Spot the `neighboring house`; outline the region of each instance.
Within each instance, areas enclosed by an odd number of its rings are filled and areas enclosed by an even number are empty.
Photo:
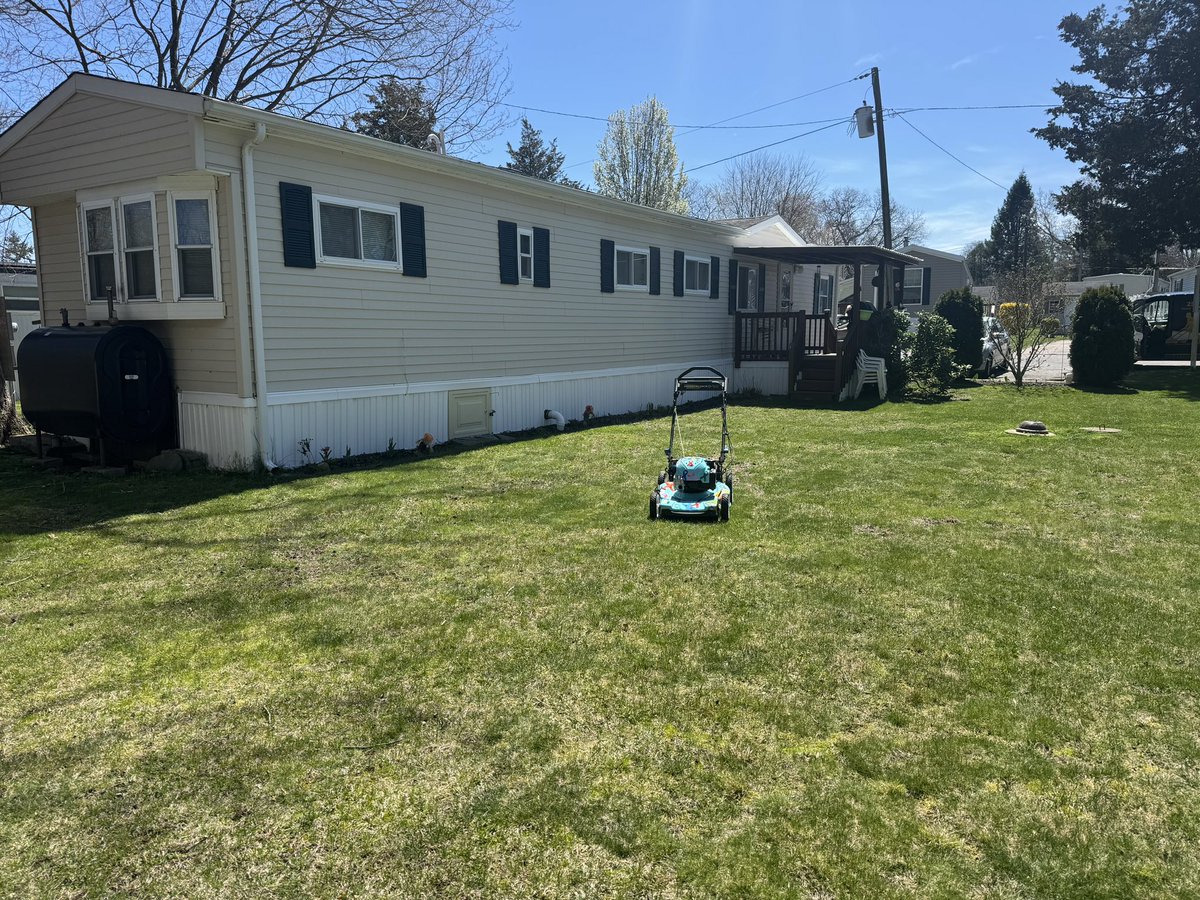
[[[1050,285],[1048,292],[1049,313],[1056,318],[1061,329],[1068,330],[1079,297],[1085,290],[1093,285],[1080,281],[1074,282],[1058,282]],[[996,287],[991,285],[981,285],[972,287],[973,292],[982,298],[985,315],[996,315],[1002,298],[998,298]]]
[[[971,286],[971,278],[965,256],[913,244],[901,248],[901,253],[913,256],[922,261],[920,265],[906,268],[904,285],[903,300],[905,309],[911,313],[930,311],[945,292]]]
[[[0,317],[0,341],[8,342],[9,359],[15,361],[17,348],[24,336],[40,324],[37,275],[35,265],[13,264],[0,264],[0,308],[6,315]],[[10,384],[10,389],[16,395],[17,386],[15,382]]]
[[[499,169],[199,96],[76,73],[0,136],[0,200],[32,208],[41,280],[41,315],[52,324],[64,307],[72,323],[105,321],[110,291],[120,322],[141,324],[160,338],[171,359],[178,396],[178,440],[220,467],[297,464],[299,441],[360,453],[413,445],[428,431],[441,440],[543,425],[547,408],[578,419],[589,404],[599,416],[670,402],[674,376],[690,365],[712,365],[731,375],[732,388],[795,389],[787,343],[773,324],[741,315],[815,304],[837,287],[817,257],[835,248],[812,248],[776,216],[741,227],[669,214]],[[794,334],[816,334],[803,351],[816,354],[823,321],[806,331],[798,313],[770,313]],[[743,348],[783,370],[784,376],[733,367]],[[892,265],[912,259],[869,248],[851,258]],[[839,366],[835,397],[850,371]]]
[[[1189,291],[1194,292],[1197,278],[1197,273],[1200,272],[1200,267],[1194,267],[1175,272],[1169,277],[1170,285],[1169,290],[1173,292],[1184,292]]]
[[[1167,284],[1161,279],[1157,279],[1152,273],[1112,273],[1084,277],[1081,282],[1088,287],[1094,287],[1108,285],[1122,288],[1128,298],[1165,289]]]

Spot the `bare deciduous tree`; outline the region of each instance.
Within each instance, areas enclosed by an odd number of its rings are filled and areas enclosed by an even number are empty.
[[[804,239],[813,240],[820,227],[819,207],[821,175],[812,163],[802,156],[792,157],[761,153],[738,158],[729,164],[718,182],[699,191],[703,198],[700,202],[707,218],[729,219],[781,215]]]
[[[508,0],[416,0],[395,4],[380,0],[323,0],[314,3],[289,0],[52,0],[10,0],[0,5],[0,38],[8,47],[3,73],[12,107],[25,108],[68,72],[79,71],[189,92],[309,119],[337,123],[364,106],[363,96],[384,78],[423,83],[449,143],[466,146],[490,136],[503,124],[497,106],[507,89],[507,72],[493,37],[496,30],[507,26]]]
[[[1060,291],[1053,281],[1051,264],[1044,260],[997,276],[998,318],[1010,337],[1008,344],[1000,343],[1001,353],[1017,387],[1023,387],[1027,373],[1057,337],[1059,324],[1051,309],[1051,301]]]
[[[878,192],[874,194],[853,187],[843,187],[832,190],[821,199],[820,207],[822,228],[818,243],[850,245],[883,245],[882,201]],[[926,234],[923,214],[893,202],[891,208],[893,243],[898,247],[920,241]]]

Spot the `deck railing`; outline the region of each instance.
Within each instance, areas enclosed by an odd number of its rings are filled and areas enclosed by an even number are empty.
[[[836,351],[836,339],[833,325],[828,315],[814,315],[801,312],[786,312],[754,313],[736,312],[735,316],[734,361],[736,367],[745,361],[788,361],[798,355],[830,353]]]

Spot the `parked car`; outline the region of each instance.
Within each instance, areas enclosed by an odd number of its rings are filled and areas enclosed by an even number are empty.
[[[1010,340],[1009,335],[997,318],[990,316],[985,316],[983,322],[982,359],[979,370],[986,377],[991,377],[994,371],[1001,369],[1005,366],[1005,353],[1009,351]]]
[[[1141,358],[1158,359],[1189,356],[1192,329],[1191,318],[1192,292],[1173,292],[1141,296],[1133,301],[1133,310],[1138,354]]]

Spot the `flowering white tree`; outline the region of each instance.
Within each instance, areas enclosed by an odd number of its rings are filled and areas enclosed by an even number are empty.
[[[607,132],[598,147],[594,171],[594,180],[599,194],[675,213],[686,214],[689,208],[684,193],[688,180],[679,161],[666,108],[653,96],[628,110],[620,110],[609,115]]]

